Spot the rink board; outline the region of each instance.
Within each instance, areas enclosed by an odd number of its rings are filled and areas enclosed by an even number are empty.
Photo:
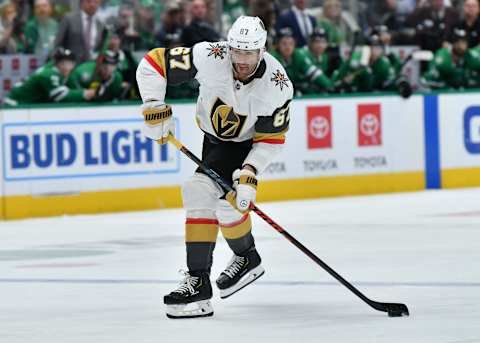
[[[439,136],[441,169],[441,180],[442,188],[448,188],[480,186],[480,99],[478,94],[445,94],[438,97]]]
[[[2,217],[8,219],[53,215],[164,208],[181,206],[181,184],[195,171],[195,166],[170,145],[158,146],[141,135],[142,120],[138,103],[129,105],[44,107],[1,110],[2,125],[1,192]],[[263,173],[259,188],[258,201],[265,201],[418,190],[428,187],[429,175],[436,174],[444,187],[468,186],[476,184],[478,176],[471,163],[458,164],[449,160],[450,155],[461,158],[460,151],[453,150],[444,156],[438,152],[436,161],[432,152],[449,145],[450,139],[464,138],[448,121],[454,120],[445,114],[456,108],[452,104],[459,103],[453,95],[431,97],[429,103],[437,104],[436,109],[426,104],[425,97],[418,95],[405,100],[397,96],[355,97],[340,97],[313,99],[295,99],[291,106],[291,125],[284,150]],[[196,154],[200,154],[202,135],[194,121],[195,103],[175,103],[173,107],[177,122],[176,136]],[[426,117],[436,119],[441,132],[435,146],[435,135],[431,135],[432,122]],[[461,100],[466,104],[475,100],[473,94]],[[440,161],[448,162],[440,173]],[[474,144],[476,141],[475,130],[471,130]],[[469,156],[473,162],[478,161],[478,156]],[[474,114],[473,126],[477,124]]]

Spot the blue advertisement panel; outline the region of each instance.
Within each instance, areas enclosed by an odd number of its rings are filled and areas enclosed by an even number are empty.
[[[95,177],[109,177],[158,173],[175,173],[179,171],[179,152],[167,145],[160,146],[155,142],[144,137],[141,132],[142,119],[131,119],[74,120],[42,122],[38,121],[3,124],[2,129],[3,148],[2,152],[3,176],[5,181],[19,181],[49,179]]]

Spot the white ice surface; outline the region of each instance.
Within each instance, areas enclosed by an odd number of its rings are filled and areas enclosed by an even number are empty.
[[[184,267],[183,210],[171,210],[90,216],[78,216],[7,222],[0,222],[0,343],[78,343],[251,342],[310,342],[467,343],[480,342],[480,189],[471,189],[277,203],[259,205],[262,209],[366,295],[374,300],[406,303],[410,307],[411,317],[393,318],[372,309],[356,297],[265,223],[254,216],[254,235],[267,272],[260,280],[228,299],[221,300],[216,289],[212,303],[216,314],[211,319],[170,320],[164,315],[163,295],[175,288],[179,280],[178,269]],[[212,275],[213,280],[231,257],[226,242],[219,236]]]

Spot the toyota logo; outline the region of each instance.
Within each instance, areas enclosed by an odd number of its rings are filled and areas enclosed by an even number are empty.
[[[318,139],[322,139],[328,136],[328,135],[330,131],[330,124],[328,120],[324,117],[320,116],[317,116],[310,121],[309,128],[309,132],[314,138]]]
[[[372,137],[376,135],[380,128],[380,123],[378,119],[375,115],[371,114],[365,114],[361,119],[360,125],[360,129],[363,135],[367,136]]]

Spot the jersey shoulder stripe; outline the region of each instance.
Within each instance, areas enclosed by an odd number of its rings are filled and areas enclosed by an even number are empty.
[[[147,53],[144,57],[145,59],[158,73],[164,77],[166,77],[165,70],[165,48],[156,48]]]

